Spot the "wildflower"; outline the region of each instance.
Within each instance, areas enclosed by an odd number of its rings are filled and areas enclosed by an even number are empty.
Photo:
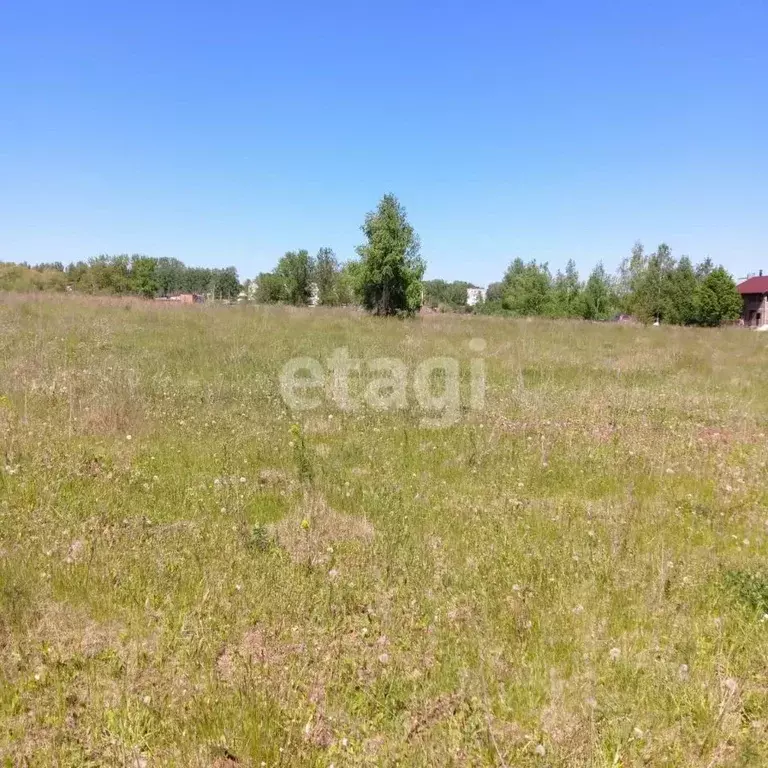
[[[126,435],[126,441],[130,441],[132,440],[132,436],[130,434]]]
[[[310,526],[310,521],[306,518],[304,518],[301,522],[301,528],[304,530],[309,530]]]

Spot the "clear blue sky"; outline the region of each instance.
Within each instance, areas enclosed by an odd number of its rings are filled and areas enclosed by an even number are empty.
[[[429,275],[485,283],[499,278],[514,256],[549,261],[553,271],[573,256],[583,274],[600,259],[613,270],[638,238],[651,248],[666,239],[676,255],[710,256],[738,275],[768,266],[768,4],[763,0],[694,0],[494,2],[196,2],[0,1],[0,260],[75,260],[105,253],[134,252],[176,257],[192,265],[237,266],[242,279],[271,268],[286,249],[332,246],[342,260],[353,256],[364,215],[387,190],[399,195],[421,237]]]

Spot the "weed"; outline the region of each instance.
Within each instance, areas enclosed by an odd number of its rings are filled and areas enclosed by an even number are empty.
[[[768,574],[764,572],[756,572],[741,570],[731,570],[726,572],[724,578],[725,584],[738,599],[749,608],[763,615],[768,615]]]

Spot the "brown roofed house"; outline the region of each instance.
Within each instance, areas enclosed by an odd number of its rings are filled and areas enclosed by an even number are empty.
[[[759,275],[751,277],[738,285],[738,289],[744,301],[742,316],[745,325],[751,327],[762,327],[768,323],[768,276],[763,276],[762,269]]]

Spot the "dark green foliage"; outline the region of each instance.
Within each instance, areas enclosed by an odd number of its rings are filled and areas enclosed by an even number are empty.
[[[634,245],[630,256],[621,263],[616,278],[612,278],[599,262],[584,285],[580,281],[574,262],[570,259],[564,272],[558,271],[553,279],[547,265],[518,258],[511,263],[501,282],[489,284],[485,302],[473,309],[479,314],[505,314],[513,316],[545,316],[557,318],[582,318],[590,320],[607,320],[620,312],[632,315],[644,322],[658,321],[669,324],[715,326],[738,319],[742,310],[742,299],[732,278],[722,266],[715,268],[709,258],[695,267],[686,255],[676,262],[669,247],[663,243],[649,256],[639,242]],[[443,281],[430,281],[435,285]]]
[[[282,278],[272,273],[261,273],[256,279],[257,286],[256,293],[256,300],[261,303],[279,303],[287,301],[287,293],[284,282]]]
[[[346,303],[343,289],[341,285],[341,272],[339,264],[334,252],[331,248],[324,247],[319,249],[314,261],[314,278],[318,291],[319,304],[323,306],[336,306]]]
[[[586,283],[581,298],[581,309],[583,318],[591,320],[608,320],[615,312],[616,306],[611,281],[602,264],[598,263]]]
[[[717,267],[709,273],[697,289],[694,302],[694,310],[697,324],[707,326],[716,326],[736,319],[740,316],[743,304],[742,299],[731,276],[721,267]]]
[[[359,265],[354,271],[357,293],[363,306],[372,313],[380,315],[411,314],[421,307],[421,282],[425,269],[425,263],[420,257],[420,240],[408,221],[405,210],[394,195],[388,193],[381,200],[376,210],[368,214],[361,228],[366,238],[366,243],[358,247]]]
[[[444,280],[436,279],[423,282],[424,298],[424,304],[434,309],[441,308],[453,310],[462,310],[467,307],[467,289],[474,286],[470,283],[463,281],[448,282]]]
[[[276,277],[282,280],[284,286],[286,301],[294,305],[300,306],[308,304],[311,296],[311,286],[314,268],[314,261],[309,255],[308,250],[301,250],[288,252],[280,259],[274,273]]]
[[[725,573],[724,581],[727,588],[746,606],[752,610],[761,614],[768,614],[768,573],[739,570],[733,570]]]
[[[311,484],[314,477],[314,468],[309,448],[306,443],[304,435],[301,428],[298,424],[293,424],[290,429],[294,460],[298,475],[301,481]]]
[[[209,284],[209,290],[214,293],[214,298],[232,299],[237,297],[241,289],[236,269],[233,266],[228,268],[212,270],[211,278]],[[192,292],[203,292],[201,291],[189,291]]]
[[[619,293],[623,309],[644,322],[658,321],[671,324],[714,326],[737,319],[742,312],[742,300],[733,279],[723,267],[715,268],[709,257],[695,267],[688,256],[684,256],[676,263],[668,246],[662,243],[654,253],[647,257],[641,244],[636,242],[630,258],[624,260],[619,270]]]
[[[666,320],[672,324],[687,325],[694,324],[696,320],[696,307],[695,298],[698,285],[698,281],[693,266],[689,257],[683,256],[672,271],[669,277],[669,307]]]
[[[565,318],[582,316],[584,311],[582,288],[575,263],[571,258],[566,265],[565,273],[558,271],[553,281],[547,308],[547,314],[552,317]]]
[[[270,550],[274,543],[269,527],[262,523],[257,522],[252,526],[248,543],[251,548],[260,552],[265,552]]]
[[[134,295],[150,298],[181,293],[192,293],[203,294],[212,292],[216,298],[232,299],[237,296],[241,288],[235,267],[216,269],[188,267],[178,260],[164,258],[158,259],[138,254],[130,256],[125,254],[116,256],[102,255],[85,262],[72,263],[65,268],[59,263],[38,265],[34,267],[12,264],[0,265],[0,290],[41,290],[62,291],[68,288],[77,292],[104,295]]]
[[[552,281],[547,264],[540,265],[533,261],[525,263],[518,257],[510,265],[503,279],[503,292],[502,305],[504,309],[517,316],[539,315],[544,314],[548,304]]]

